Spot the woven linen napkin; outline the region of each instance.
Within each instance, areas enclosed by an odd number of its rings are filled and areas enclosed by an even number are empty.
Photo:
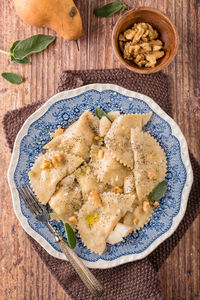
[[[161,295],[161,290],[159,281],[156,272],[171,252],[200,211],[200,192],[199,188],[200,184],[200,166],[191,154],[191,160],[194,173],[194,182],[190,196],[186,213],[184,218],[175,233],[155,250],[146,258],[139,261],[129,263],[113,268],[105,270],[92,270],[95,276],[100,280],[104,287],[105,291],[101,299],[115,300],[153,300],[160,299]],[[168,114],[172,116],[171,103],[168,94],[168,79],[164,74],[160,73],[145,75],[135,74],[127,70],[121,69],[114,69],[110,70],[65,71],[61,74],[60,81],[58,85],[58,92],[71,89],[93,83],[111,83],[119,85],[131,90],[146,94],[155,100]],[[62,286],[70,297],[77,300],[88,299],[98,299],[92,296],[84,286],[69,263],[55,258],[51,256],[34,240],[29,235],[28,237],[33,247],[46,265],[52,274]],[[7,113],[3,120],[3,124],[6,137],[10,149],[12,152],[15,138],[22,125],[29,115],[39,108],[44,101],[41,101]]]

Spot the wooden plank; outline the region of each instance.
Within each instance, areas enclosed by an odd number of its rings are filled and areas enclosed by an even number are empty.
[[[78,53],[75,42],[67,42],[58,36],[56,42],[43,52],[31,57],[31,66],[12,64],[6,56],[0,54],[0,72],[7,71],[17,72],[25,78],[25,82],[19,86],[13,86],[0,78],[0,118],[7,111],[41,99],[47,98],[55,93],[60,72],[64,70],[109,68],[120,67],[112,52],[111,37],[113,27],[121,12],[108,19],[97,18],[93,13],[94,8],[110,1],[104,0],[77,1],[83,20],[83,35],[79,41],[80,49]],[[195,0],[187,1],[181,0],[177,1],[173,0],[129,0],[125,2],[132,7],[147,6],[157,7],[168,15],[175,24],[179,33],[180,41],[179,51],[175,60],[164,72],[170,76],[170,96],[173,102],[174,117],[186,137],[191,151],[198,160],[200,160],[199,130],[200,126],[200,60],[199,52],[200,46],[200,2]],[[13,212],[11,199],[6,177],[10,156],[5,139],[3,139],[0,148],[1,167],[0,172],[0,221],[0,235],[1,239],[0,250],[0,272],[1,276],[0,289],[0,299],[18,300],[27,299],[70,299],[50,274],[44,265],[33,250]],[[191,299],[196,300],[200,298],[200,259],[200,221],[198,217],[170,256],[160,269],[159,274],[163,290],[163,300],[175,300]],[[0,47],[7,51],[15,40],[24,38],[37,33],[55,34],[52,30],[48,29],[32,27],[27,25],[18,18],[14,10],[13,1],[9,0],[1,0],[0,5]],[[3,138],[3,131],[1,126],[0,134]]]

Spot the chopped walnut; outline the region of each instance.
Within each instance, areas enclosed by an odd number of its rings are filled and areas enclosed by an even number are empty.
[[[96,190],[92,190],[91,192],[91,196],[93,200],[97,206],[101,206],[102,205],[101,200],[99,194],[100,193]]]
[[[77,217],[76,216],[72,216],[67,220],[70,222],[75,225],[77,224]]]
[[[162,46],[162,41],[158,39],[156,40],[152,40],[148,43],[152,46],[157,45],[158,46]]]
[[[163,49],[163,45],[162,41],[158,39],[158,33],[156,29],[153,29],[151,25],[147,23],[136,23],[130,28],[125,31],[119,35],[119,47],[123,54],[124,59],[131,60],[140,67],[146,67],[153,68],[156,64],[158,59],[164,56],[164,51],[160,51]]]
[[[139,53],[146,53],[151,51],[152,50],[151,47],[148,42],[144,42],[144,43],[139,44],[140,48]]]
[[[101,137],[100,136],[96,136],[93,138],[97,141],[101,139]]]
[[[123,190],[117,186],[115,187],[114,188],[114,193],[117,194],[122,194],[123,192]]]
[[[157,178],[156,174],[150,171],[147,173],[147,177],[151,180],[153,180],[157,179]]]
[[[135,34],[133,39],[132,42],[134,44],[138,43],[144,32],[144,29],[138,26],[138,30],[136,34]]]
[[[154,45],[153,47],[153,51],[158,51],[163,48],[162,47],[162,46]]]
[[[134,218],[133,220],[133,224],[136,225],[138,224],[139,220],[138,218]]]
[[[143,29],[147,30],[148,28],[148,24],[143,22],[144,23],[140,23],[140,25]]]
[[[52,162],[50,160],[46,160],[46,158],[41,165],[40,168],[43,169],[48,169],[52,167]]]
[[[124,53],[124,58],[130,60],[134,59],[133,58],[132,51],[132,46],[130,42],[128,43],[129,42],[125,43],[124,48],[123,55]]]
[[[146,54],[145,57],[148,62],[147,62],[145,66],[148,67],[154,67],[156,63],[156,55],[153,53],[149,54]]]
[[[99,150],[98,154],[98,158],[101,159],[104,157],[104,151],[103,150]]]
[[[150,207],[149,201],[145,200],[143,202],[143,211],[145,212],[149,212],[147,211],[151,208]]]
[[[142,60],[144,60],[144,55],[142,54],[138,54],[135,59],[135,61],[134,59],[135,63],[137,63]]]
[[[63,157],[62,153],[59,153],[55,154],[52,158],[52,163],[55,165],[61,162],[61,161]]]
[[[129,29],[124,32],[124,36],[126,40],[132,40],[134,37],[136,33],[136,30]]]
[[[144,31],[143,37],[142,35],[142,40],[144,38],[148,40],[148,36],[150,32],[148,28],[145,33]]]
[[[140,45],[134,45],[129,47],[134,51],[132,52],[135,56],[139,51],[140,49]]]
[[[157,201],[156,200],[153,204],[154,207],[158,207],[159,206],[159,202]]]
[[[155,30],[149,32],[149,36],[150,40],[153,40],[157,38],[158,36],[158,32]]]
[[[155,51],[153,52],[156,57],[156,59],[158,59],[164,56],[164,51]]]
[[[145,66],[147,62],[146,60],[142,60],[138,62],[138,64],[141,68],[144,64]]]
[[[124,35],[125,34],[120,34],[119,37],[119,41],[127,41]]]
[[[148,38],[146,37],[142,37],[142,41],[147,42],[148,42]]]

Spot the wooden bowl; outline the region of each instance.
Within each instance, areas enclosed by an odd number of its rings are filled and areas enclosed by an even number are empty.
[[[148,74],[157,72],[163,69],[169,65],[172,61],[177,53],[179,41],[177,32],[175,27],[166,15],[154,8],[146,7],[142,7],[137,9],[133,9],[124,14],[117,22],[113,30],[112,39],[114,52],[120,63],[130,70],[137,73]],[[157,30],[159,34],[159,39],[163,42],[163,46],[165,53],[163,57],[158,60],[156,66],[152,68],[138,67],[134,62],[127,60],[123,59],[122,53],[119,47],[119,34],[123,32],[127,29],[131,27],[134,23],[138,23],[140,22],[145,22],[151,24],[153,28]]]

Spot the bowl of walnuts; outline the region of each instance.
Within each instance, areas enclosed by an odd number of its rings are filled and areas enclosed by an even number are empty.
[[[166,15],[156,9],[148,7],[143,7],[130,10],[121,17],[117,22],[113,30],[113,34],[112,39],[114,52],[120,63],[130,70],[137,73],[148,74],[157,72],[165,68],[171,63],[177,52],[179,41],[177,32],[175,27]]]

